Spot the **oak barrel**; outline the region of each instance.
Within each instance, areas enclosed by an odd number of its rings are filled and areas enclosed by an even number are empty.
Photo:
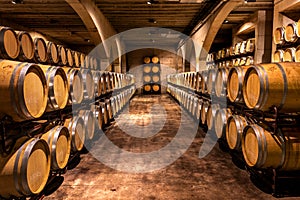
[[[152,71],[153,73],[157,73],[161,70],[160,69],[158,65],[153,65],[152,67]]]
[[[296,52],[296,48],[292,47],[291,48],[287,48],[284,52],[283,61],[286,62],[295,62]]]
[[[53,42],[48,42],[47,45],[47,55],[48,63],[51,64],[58,64],[59,60],[60,60],[59,57],[58,49],[57,45]]]
[[[45,140],[48,144],[50,151],[51,164],[51,168],[52,170],[56,170],[65,168],[68,162],[70,154],[71,148],[71,137],[69,133],[69,131],[66,127],[58,125],[54,127],[50,130],[45,133],[41,136],[41,139]]]
[[[220,105],[218,104],[210,104],[207,111],[207,124],[208,130],[213,130],[214,128],[215,121],[214,121],[216,116],[216,112],[220,109]]]
[[[83,81],[81,72],[77,69],[64,67],[63,69],[64,69],[67,75],[68,79],[69,87],[68,86],[69,96],[69,104],[78,104],[82,102],[83,100]]]
[[[41,65],[40,66],[41,68],[44,72],[46,78],[48,90],[48,98],[47,111],[50,111],[62,109],[67,105],[69,96],[68,89],[68,81],[67,76],[65,72],[62,68],[53,66]]]
[[[255,38],[250,38],[247,40],[246,47],[246,51],[247,53],[251,53],[255,51]]]
[[[274,53],[273,58],[273,62],[283,62],[284,52],[282,49],[278,49],[280,50],[276,50]]]
[[[226,97],[227,87],[228,68],[219,68],[217,71],[216,75],[215,84],[215,93],[217,97]]]
[[[95,95],[95,84],[93,75],[89,69],[81,69],[80,71],[82,75],[83,87],[83,94],[84,100],[90,100],[94,99]]]
[[[35,38],[34,39],[34,58],[35,62],[40,63],[46,63],[47,61],[47,48],[45,40],[42,38],[37,37]]]
[[[150,73],[151,71],[151,66],[147,65],[146,66],[145,65],[143,69],[144,73]]]
[[[67,48],[66,50],[66,54],[68,65],[69,67],[73,67],[74,65],[74,60],[73,51],[71,49]]]
[[[152,76],[152,80],[155,84],[156,83],[160,81],[160,76],[156,75]]]
[[[84,53],[80,53],[80,67],[87,68],[87,66],[85,64],[86,55]]]
[[[4,60],[0,60],[0,92],[1,96],[0,101],[0,112],[8,115],[12,117],[16,121],[21,121],[41,117],[45,110],[47,105],[47,98],[48,92],[45,75],[39,66],[35,64]]]
[[[68,64],[67,55],[65,47],[61,45],[58,45],[58,52],[60,60],[60,63],[58,64],[65,66]]]
[[[106,107],[109,120],[112,120],[113,118],[113,112],[111,104],[111,100],[109,99],[105,99],[105,105]]]
[[[300,98],[300,94],[298,91],[300,90],[300,86],[298,83],[300,72],[299,63],[277,63],[265,64],[254,66],[249,67],[246,72],[243,87],[243,96],[246,106],[251,109],[255,108],[260,110],[265,111],[269,110],[271,106],[276,106],[279,111],[284,112],[296,112],[300,111],[299,102]]]
[[[295,62],[300,62],[300,45],[296,47],[295,56]]]
[[[144,85],[144,91],[149,92],[151,91],[151,86],[147,84],[148,85]]]
[[[148,84],[151,80],[151,77],[149,75],[145,75],[144,78],[144,82],[148,82]]]
[[[243,95],[242,90],[244,78],[246,71],[249,67],[250,66],[245,66],[241,67],[235,67],[230,69],[229,71],[227,83],[227,91],[228,97],[231,102],[242,102],[243,100]]]
[[[159,58],[157,56],[153,56],[151,60],[153,62],[151,63],[157,64],[159,62]]]
[[[296,42],[298,38],[297,35],[297,24],[295,23],[292,23],[288,24],[285,28],[284,38],[286,42],[290,42],[292,43]]]
[[[80,53],[76,51],[73,51],[74,62],[74,66],[78,68],[79,68],[81,64],[80,61]]]
[[[76,152],[81,151],[83,148],[85,140],[85,128],[83,119],[79,116],[74,116],[73,118],[69,118],[65,119],[64,126],[67,127],[71,136],[71,151]]]
[[[151,62],[151,58],[147,56],[146,58],[145,56],[143,60],[145,64],[149,64]]]
[[[247,56],[245,65],[247,66],[252,65],[254,64],[254,60],[253,56]]]
[[[247,53],[246,49],[247,47],[247,41],[242,41],[241,43],[240,50],[240,54],[242,54],[242,55]]]
[[[4,27],[0,26],[0,57],[6,59],[16,59],[18,56],[20,51],[19,42],[19,41],[16,34],[14,30],[8,27]]]
[[[240,50],[242,43],[243,42],[239,42],[235,44],[234,53],[234,55],[240,55]]]
[[[17,140],[16,144],[13,149],[13,153],[5,157],[1,156],[0,163],[0,196],[5,198],[22,197],[35,194],[39,194],[44,188],[47,182],[50,171],[50,154],[48,144],[44,140],[36,139],[30,139],[23,137]]]
[[[207,101],[203,101],[202,103],[201,110],[201,123],[204,125],[208,124],[207,123],[207,112],[210,105],[211,104]]]
[[[31,36],[28,32],[23,31],[19,31],[15,33],[17,33],[17,37],[20,45],[20,50],[18,58],[18,60],[23,61],[31,61],[34,57],[34,45],[33,40]]]
[[[261,126],[255,124],[255,125],[247,125],[243,132],[242,149],[245,160],[248,165],[259,168],[272,168],[279,169],[285,171],[292,171],[300,169],[300,162],[299,158],[300,148],[299,135],[300,131],[299,128],[283,128],[282,130],[278,130],[276,134],[265,129]]]
[[[242,150],[242,137],[244,128],[248,125],[248,122],[245,117],[238,115],[233,115],[228,118],[226,128],[226,137],[227,143],[230,149],[235,150]]]
[[[109,117],[107,107],[105,102],[100,102],[100,112],[102,112],[103,121],[103,125],[107,125],[109,122]]]
[[[101,75],[99,71],[92,71],[93,79],[94,83],[94,87],[93,87],[95,92],[95,96],[98,97],[100,96],[102,91],[101,92],[100,83],[100,75]]]
[[[82,110],[80,111],[79,112],[79,116],[82,117],[82,118],[84,122],[85,132],[85,136],[86,140],[92,140],[94,138],[95,128],[95,118],[92,111],[88,110]]]
[[[224,108],[217,110],[217,111],[215,115],[215,121],[214,128],[215,126],[215,131],[217,138],[224,138],[226,130],[227,119],[231,116],[232,113],[230,109],[228,108]]]
[[[277,28],[276,28],[273,34],[273,40],[275,44],[284,44],[285,40],[285,31],[284,27],[279,27]]]
[[[213,69],[215,68],[208,70],[207,83],[207,93],[210,94],[214,94],[215,90],[214,92],[215,86],[215,81],[216,77],[217,69]]]
[[[160,89],[160,85],[156,84],[152,85],[152,90],[155,92],[159,92]]]

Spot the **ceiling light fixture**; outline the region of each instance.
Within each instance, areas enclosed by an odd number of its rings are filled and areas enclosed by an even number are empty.
[[[160,1],[152,0],[148,0],[147,3],[149,5],[154,4],[158,4],[159,2]]]
[[[23,0],[12,0],[11,3],[14,4],[23,4]]]
[[[225,25],[226,24],[230,22],[227,20],[224,21]]]

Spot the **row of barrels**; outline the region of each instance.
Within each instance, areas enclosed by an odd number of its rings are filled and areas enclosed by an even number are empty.
[[[102,129],[103,126],[109,124],[113,117],[119,113],[135,92],[134,86],[124,90],[108,99],[106,99],[98,104],[93,105],[90,110],[82,110],[72,117],[65,118],[62,125],[56,125],[52,124],[45,129],[45,131],[36,138],[21,137],[17,140],[12,152],[8,156],[0,155],[0,196],[4,198],[21,197],[26,197],[40,193],[45,187],[51,170],[60,170],[66,167],[71,153],[79,152],[95,138],[95,133],[98,133],[97,129]]]
[[[151,56],[153,57],[146,56],[146,58],[145,56],[143,60],[144,64],[151,64],[149,63],[157,64],[161,61],[160,60],[157,56]]]
[[[0,91],[3,96],[0,100],[0,113],[3,115],[7,115],[16,121],[22,121],[41,117],[45,111],[50,111],[62,109],[67,105],[77,104],[94,99],[97,95],[105,94],[112,91],[117,88],[122,88],[134,81],[131,75],[127,75],[108,72],[92,72],[87,69],[81,69],[66,67],[60,67],[45,65],[39,65],[31,63],[6,60],[0,60]]]
[[[211,69],[206,71],[172,75],[168,75],[168,81],[178,85],[183,85],[195,91],[226,99],[227,98],[234,103],[243,103],[250,109],[255,109],[263,111],[268,111],[272,106],[276,106],[280,112],[299,112],[300,109],[297,103],[300,96],[300,87],[298,83],[298,77],[300,73],[299,63],[285,62],[283,63],[270,63],[257,65],[228,68]]]
[[[300,46],[296,47],[293,47],[285,49],[286,50],[280,49],[276,50],[273,55],[273,62],[300,62]]]
[[[226,67],[228,68],[240,66],[250,65],[254,64],[254,60],[253,56],[246,56],[248,57],[244,57],[236,58],[220,62],[217,63],[207,64],[207,68],[221,68]]]
[[[214,134],[219,140],[221,138],[226,140],[230,149],[237,151],[243,154],[244,159],[248,166],[253,167],[266,169],[267,168],[279,169],[285,171],[289,171],[300,170],[300,161],[299,157],[300,149],[300,131],[299,127],[295,128],[291,127],[278,129],[279,134],[272,131],[264,124],[255,124],[249,120],[245,116],[234,114],[229,108],[225,108],[218,104],[211,104],[211,102],[197,95],[186,92],[186,91],[171,85],[168,85],[168,91],[189,113],[192,117],[199,121],[200,125],[206,125],[210,134]]]
[[[21,61],[26,62],[33,62],[43,64],[55,65],[59,66],[78,67],[88,68],[93,69],[97,69],[99,65],[97,59],[93,57],[77,51],[72,50],[61,45],[57,45],[56,43],[46,40],[42,37],[36,36],[28,32],[24,31],[16,31],[9,27],[0,27],[0,58],[5,59]]]
[[[228,48],[224,48],[215,53],[215,52],[207,54],[206,62],[213,62],[222,59],[230,58],[236,56],[242,56],[251,53],[253,53],[255,49],[255,38],[250,38],[250,39],[236,43],[236,44]]]
[[[288,43],[293,43],[297,42],[297,41],[300,36],[300,20],[297,22],[289,23],[288,25],[280,27],[277,27],[274,31],[273,36],[273,40],[276,45],[282,45]]]

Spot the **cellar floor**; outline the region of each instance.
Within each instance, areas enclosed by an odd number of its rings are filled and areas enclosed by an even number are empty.
[[[140,199],[150,200],[161,199],[258,199],[276,199],[269,194],[264,193],[259,189],[250,181],[249,174],[244,170],[239,169],[232,161],[230,155],[220,150],[218,143],[207,156],[201,159],[199,157],[199,151],[204,139],[203,131],[199,128],[188,150],[173,163],[157,170],[143,173],[143,170],[148,170],[156,167],[156,158],[151,161],[143,159],[131,166],[130,159],[120,159],[121,156],[120,151],[106,153],[97,155],[97,152],[105,152],[108,142],[95,142],[92,153],[81,154],[81,163],[75,168],[69,171],[64,175],[65,179],[62,185],[52,194],[44,198],[45,200],[55,199],[74,200],[79,199],[83,200],[88,199],[109,199],[113,200],[120,199],[131,199],[135,200]],[[107,138],[120,149],[132,152],[136,154],[143,155],[151,152],[158,151],[169,144],[176,135],[181,124],[186,134],[190,134],[193,129],[192,119],[183,111],[179,107],[174,100],[167,95],[156,95],[140,96],[136,95],[131,101],[128,113],[121,114],[117,119],[106,131]],[[109,161],[114,164],[112,168],[98,161],[93,155],[105,157],[105,161]],[[159,158],[167,160],[173,155],[162,153]],[[177,147],[183,144],[186,140],[179,137]],[[171,150],[175,154],[179,152],[174,145]],[[147,131],[152,131],[154,135],[149,136]],[[124,171],[124,169],[134,170],[132,172]],[[146,138],[133,137],[132,134],[135,136],[146,137]],[[136,162],[133,158],[131,162]],[[287,199],[296,199],[294,198],[284,198]],[[161,107],[157,106],[158,103]]]

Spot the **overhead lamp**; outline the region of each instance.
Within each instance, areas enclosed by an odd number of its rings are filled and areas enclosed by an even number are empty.
[[[151,5],[153,0],[150,0],[146,2],[148,3],[146,4]]]
[[[14,4],[23,4],[23,0],[12,0],[11,3]]]
[[[148,0],[147,3],[149,5],[154,4],[158,4],[159,2],[155,0]]]
[[[225,25],[226,24],[230,22],[227,20],[224,21]]]

